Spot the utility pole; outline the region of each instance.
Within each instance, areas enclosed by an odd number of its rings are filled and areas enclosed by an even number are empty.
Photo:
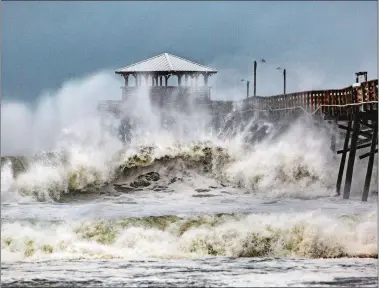
[[[254,86],[254,94],[252,95],[256,96],[256,75],[257,65],[257,61],[254,61],[254,67],[253,78],[254,84],[253,82]]]
[[[265,59],[262,59],[258,61],[254,60],[253,65],[254,63],[253,74],[253,80],[254,90],[253,95],[256,96],[256,78],[257,68],[257,64],[258,62],[265,63],[266,63]]]
[[[280,68],[282,67],[278,67],[275,69],[279,70],[283,70],[283,93],[285,96],[286,92],[286,69]]]
[[[284,69],[283,72],[283,76],[284,84],[283,82],[284,86],[283,85],[284,88],[284,96],[286,93],[286,69]]]
[[[359,81],[359,77],[363,76],[364,77],[364,81],[367,82],[367,72],[365,71],[363,72],[359,72],[355,73],[356,75],[356,83],[360,82]]]
[[[243,79],[241,80],[242,82],[246,81],[246,98],[250,97],[249,96],[249,91],[250,81],[248,80]]]

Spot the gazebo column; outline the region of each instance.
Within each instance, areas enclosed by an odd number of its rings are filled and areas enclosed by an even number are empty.
[[[178,79],[178,86],[181,86],[181,79],[183,75],[181,74],[179,74],[177,75]]]
[[[199,74],[195,74],[195,78],[194,76],[195,80],[195,86],[198,86],[198,80]]]
[[[124,79],[125,87],[128,87],[128,81],[129,75],[127,74],[125,74],[123,75]]]
[[[158,75],[156,75],[154,76],[155,80],[155,86],[159,86],[158,77]]]
[[[165,85],[167,88],[168,84],[168,80],[170,76],[168,75],[166,76],[165,77]]]
[[[188,86],[189,86],[189,83],[188,78],[189,78],[187,74],[185,76],[185,85]]]
[[[162,82],[163,78],[162,80],[163,77],[161,76],[159,77],[160,81],[160,85],[158,86],[163,86],[162,84],[163,80]]]
[[[144,76],[145,80],[145,86],[148,86],[148,76],[150,75],[147,74],[142,75]]]
[[[208,86],[208,79],[209,75],[207,74],[203,74],[204,80],[204,86]]]
[[[133,74],[133,75],[135,79],[135,86],[138,87],[139,86],[138,83],[139,85],[138,80],[138,74]]]
[[[151,81],[149,80],[151,86],[153,86],[153,83],[152,76],[153,75],[149,74],[149,79],[151,79]]]
[[[137,85],[135,86],[139,86],[137,87],[141,86],[141,75],[140,74],[136,74],[136,81]]]

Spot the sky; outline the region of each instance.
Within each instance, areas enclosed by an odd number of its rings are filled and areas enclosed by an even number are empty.
[[[257,94],[263,96],[278,94],[282,91],[282,74],[275,69],[278,65],[287,69],[287,92],[315,89],[340,88],[351,85],[355,78],[354,73],[358,71],[367,71],[370,79],[377,78],[377,27],[377,1],[355,1],[275,2],[271,1],[171,2],[108,2],[104,1],[58,2],[2,2],[1,27],[1,60],[2,100],[33,102],[45,91],[58,89],[67,81],[105,70],[111,73],[116,69],[162,53],[167,52],[218,69],[218,74],[209,80],[214,90],[211,97],[228,98],[244,97],[245,85],[240,79],[252,79],[252,60],[264,58],[267,62],[258,65],[257,78]]]

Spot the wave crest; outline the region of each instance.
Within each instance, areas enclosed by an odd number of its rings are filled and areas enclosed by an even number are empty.
[[[312,258],[367,257],[377,257],[377,240],[376,213],[363,214],[352,217],[331,217],[314,212],[298,214],[250,214],[246,215],[235,214],[202,215],[186,218],[175,216],[155,216],[114,220],[89,220],[78,224],[61,222],[3,223],[1,239],[2,255],[4,261],[12,261],[17,259],[30,260],[58,258],[134,258],[138,257],[157,258],[184,258],[218,256],[237,257],[289,257]]]

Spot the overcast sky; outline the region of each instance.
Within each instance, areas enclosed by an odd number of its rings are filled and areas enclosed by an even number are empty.
[[[99,2],[2,2],[1,28],[2,36],[2,95],[7,99],[34,101],[45,89],[58,89],[65,81],[104,69],[115,69],[164,52],[168,52],[212,67],[220,71],[211,84],[217,89],[235,85],[242,89],[241,77],[251,77],[252,60],[264,57],[268,63],[259,66],[258,94],[279,93],[282,85],[280,73],[274,68],[279,65],[287,69],[287,91],[316,88],[337,88],[350,85],[354,80],[354,73],[361,70],[367,70],[370,78],[377,78],[377,1],[324,2],[266,2],[262,1],[228,2]]]

